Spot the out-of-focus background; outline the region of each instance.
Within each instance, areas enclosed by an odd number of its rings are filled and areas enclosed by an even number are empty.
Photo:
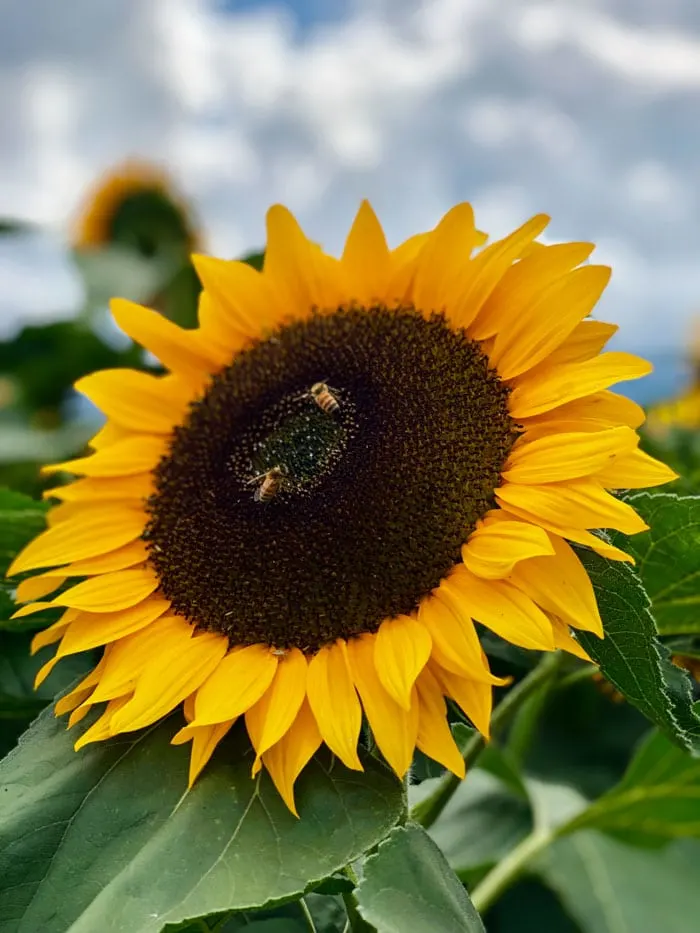
[[[652,357],[656,374],[624,389],[644,404],[684,393],[692,383],[693,320],[700,307],[700,6],[691,0],[178,0],[0,0],[0,460],[7,464],[60,456],[85,438],[91,413],[67,389],[70,379],[98,366],[134,363],[136,353],[110,324],[104,309],[111,292],[154,304],[179,322],[191,325],[196,289],[185,259],[191,245],[223,257],[245,256],[263,246],[265,209],[273,200],[287,203],[313,237],[337,252],[361,197],[371,198],[393,243],[431,226],[457,200],[472,200],[480,227],[499,237],[539,210],[552,213],[549,239],[593,239],[599,260],[614,265],[614,277],[597,313],[622,326],[612,345]],[[99,198],[98,178],[134,158],[165,168],[168,177],[128,205],[133,166]],[[95,223],[100,210],[110,223]]]

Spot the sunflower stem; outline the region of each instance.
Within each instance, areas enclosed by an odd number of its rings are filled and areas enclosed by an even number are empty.
[[[549,679],[543,683],[540,689],[529,696],[523,701],[515,714],[509,731],[506,745],[507,751],[516,766],[521,769],[525,763],[530,748],[536,736],[542,714],[545,709],[552,692],[553,680]]]
[[[350,891],[342,892],[342,897],[346,911],[347,919],[346,930],[355,933],[377,933],[374,927],[365,921],[360,914],[354,892]],[[359,879],[352,865],[348,864],[342,871],[356,887]]]
[[[562,678],[556,685],[557,690],[564,690],[581,682],[589,680],[600,670],[596,664],[587,664],[578,668]]]
[[[494,736],[504,728],[516,713],[526,699],[550,683],[555,676],[560,664],[560,652],[545,653],[537,666],[509,691],[493,712],[491,723],[491,731]],[[426,829],[433,825],[461,783],[461,779],[448,772],[440,780],[434,792],[414,807],[410,817]],[[474,733],[461,750],[467,772],[485,747],[485,739],[478,733]]]
[[[297,903],[309,933],[317,933],[316,927],[312,915],[308,906],[302,897]]]
[[[535,827],[531,833],[527,836],[500,861],[485,877],[470,894],[471,899],[478,912],[483,915],[521,875],[532,860],[553,841],[555,834],[549,829],[542,827]]]

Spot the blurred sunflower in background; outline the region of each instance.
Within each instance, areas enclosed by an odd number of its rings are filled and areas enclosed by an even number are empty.
[[[49,493],[63,502],[50,512],[49,527],[15,560],[10,573],[45,569],[19,585],[20,617],[51,605],[65,607],[63,618],[34,638],[34,649],[59,641],[57,655],[39,673],[40,682],[62,656],[105,645],[102,661],[55,709],[77,723],[97,703],[103,712],[78,740],[75,748],[147,726],[183,704],[186,723],[172,741],[192,743],[190,777],[193,782],[233,723],[243,715],[255,753],[253,775],[264,766],[294,813],[294,781],[323,741],[349,768],[362,769],[357,749],[364,714],[380,751],[399,776],[407,771],[416,747],[460,776],[465,767],[446,720],[446,697],[454,701],[479,731],[488,736],[494,677],[479,642],[475,620],[518,647],[586,656],[571,629],[604,635],[592,585],[569,540],[617,561],[631,558],[592,532],[605,527],[631,535],[647,528],[631,507],[607,490],[653,486],[674,479],[675,473],[637,448],[643,410],[609,386],[650,372],[648,363],[624,352],[601,352],[616,328],[588,317],[610,278],[608,267],[586,264],[591,243],[538,244],[549,218],[539,214],[510,235],[483,248],[469,204],[458,205],[434,229],[390,250],[373,210],[363,202],[338,260],[308,240],[290,213],[279,205],[269,211],[265,260],[261,273],[242,262],[194,257],[203,286],[198,330],[186,332],[147,308],[119,299],[111,306],[119,327],[158,357],[169,372],[162,377],[120,368],[81,378],[77,386],[109,419],[92,443],[94,454],[50,467],[84,477]],[[72,577],[87,578],[49,601],[44,598]]]
[[[687,431],[695,431],[700,429],[700,319],[695,324],[688,346],[688,358],[691,368],[691,382],[678,396],[657,403],[649,409],[646,428],[653,437],[662,438],[675,428]]]
[[[173,242],[190,253],[201,247],[200,234],[194,227],[191,209],[176,191],[173,182],[161,166],[138,159],[128,159],[102,175],[87,194],[74,225],[72,240],[74,249],[81,251],[93,249],[116,243],[133,249],[142,255],[149,257]]]

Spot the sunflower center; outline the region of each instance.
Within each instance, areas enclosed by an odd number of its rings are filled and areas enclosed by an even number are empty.
[[[507,407],[508,392],[476,342],[450,328],[442,314],[425,316],[410,308],[349,307],[288,324],[246,350],[214,378],[205,395],[193,405],[184,424],[175,429],[170,449],[156,469],[156,493],[149,502],[150,517],[146,537],[162,590],[176,611],[198,627],[223,633],[236,645],[259,643],[312,651],[336,639],[375,631],[385,618],[412,612],[460,558],[460,547],[492,504],[503,465],[518,433]]]

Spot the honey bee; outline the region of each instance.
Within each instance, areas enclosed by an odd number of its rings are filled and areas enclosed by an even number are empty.
[[[333,395],[330,387],[325,382],[317,382],[312,385],[308,394],[325,414],[334,414],[338,412],[340,408],[337,398]]]
[[[262,480],[256,489],[254,495],[254,500],[257,502],[266,503],[270,501],[279,493],[285,482],[285,474],[283,470],[280,466],[275,466],[267,471],[252,478],[249,483],[258,482]]]

